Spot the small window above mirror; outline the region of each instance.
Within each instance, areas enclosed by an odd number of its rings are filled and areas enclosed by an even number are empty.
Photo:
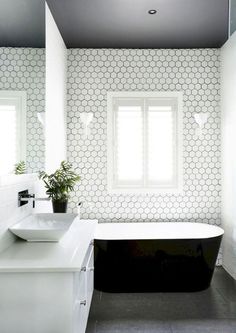
[[[6,174],[13,173],[14,167],[15,164],[22,160],[26,161],[25,160],[26,156],[26,92],[22,91],[0,91],[0,157],[1,155],[0,164],[0,175]]]

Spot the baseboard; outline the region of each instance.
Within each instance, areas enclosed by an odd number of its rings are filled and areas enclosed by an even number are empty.
[[[223,264],[222,266],[227,272],[228,273],[236,280],[236,272],[230,269],[230,268]]]

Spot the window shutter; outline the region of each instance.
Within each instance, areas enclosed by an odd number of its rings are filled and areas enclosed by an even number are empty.
[[[143,113],[142,106],[138,100],[118,100],[117,102],[115,116],[115,141],[116,179],[117,183],[122,184],[132,183],[134,185],[139,185],[142,183],[143,175]]]
[[[14,164],[16,163],[17,159],[17,109],[15,104],[8,101],[0,101],[0,155],[4,158],[1,158],[0,167],[0,174],[8,173],[13,170]]]
[[[147,154],[147,183],[151,186],[161,185],[165,187],[172,186],[175,178],[175,167],[176,169],[175,150],[176,143],[175,140],[175,109],[172,101],[167,99],[168,100],[152,100],[147,102],[147,144],[146,148]]]

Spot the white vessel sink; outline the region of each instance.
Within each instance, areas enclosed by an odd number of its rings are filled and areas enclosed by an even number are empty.
[[[40,214],[34,214],[22,220],[18,223],[9,228],[10,231],[19,237],[23,239],[31,242],[35,241],[48,242],[58,242],[62,237],[69,229],[71,225],[77,216],[77,214],[57,213],[44,213]]]

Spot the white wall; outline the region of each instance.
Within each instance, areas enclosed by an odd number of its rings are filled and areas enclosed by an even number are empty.
[[[46,3],[46,123],[45,130],[46,152],[45,160],[46,160],[45,166],[47,171],[50,172],[54,171],[59,165],[62,160],[66,159],[66,83],[67,61],[67,50],[56,24],[50,11]]]
[[[231,37],[221,49],[221,98],[222,120],[222,222],[225,232],[223,243],[223,265],[228,272],[236,279],[236,32]]]
[[[29,193],[34,193],[34,183],[38,176],[30,175],[17,175],[19,176],[11,175],[5,175],[0,178],[0,252],[9,246],[15,241],[15,236],[7,229],[12,225],[16,223],[20,220],[32,213],[32,202],[21,207],[18,207],[18,192],[28,189]]]
[[[83,205],[81,209],[81,217],[86,218],[96,218],[103,222],[118,221],[182,221],[201,222],[220,225],[221,187],[220,148],[221,144],[220,135],[220,49],[214,49],[104,49],[68,49],[68,160],[73,163],[81,177],[81,181],[70,199],[70,210],[76,212],[78,201],[88,202],[90,206]],[[115,195],[107,192],[107,94],[110,91],[183,91],[183,170],[184,174],[183,185],[183,192],[179,194],[127,194]],[[207,112],[209,116],[202,139],[195,136],[197,125],[193,116],[197,112]],[[79,112],[93,112],[94,117],[91,123],[91,134],[85,140],[83,130],[79,117]]]

